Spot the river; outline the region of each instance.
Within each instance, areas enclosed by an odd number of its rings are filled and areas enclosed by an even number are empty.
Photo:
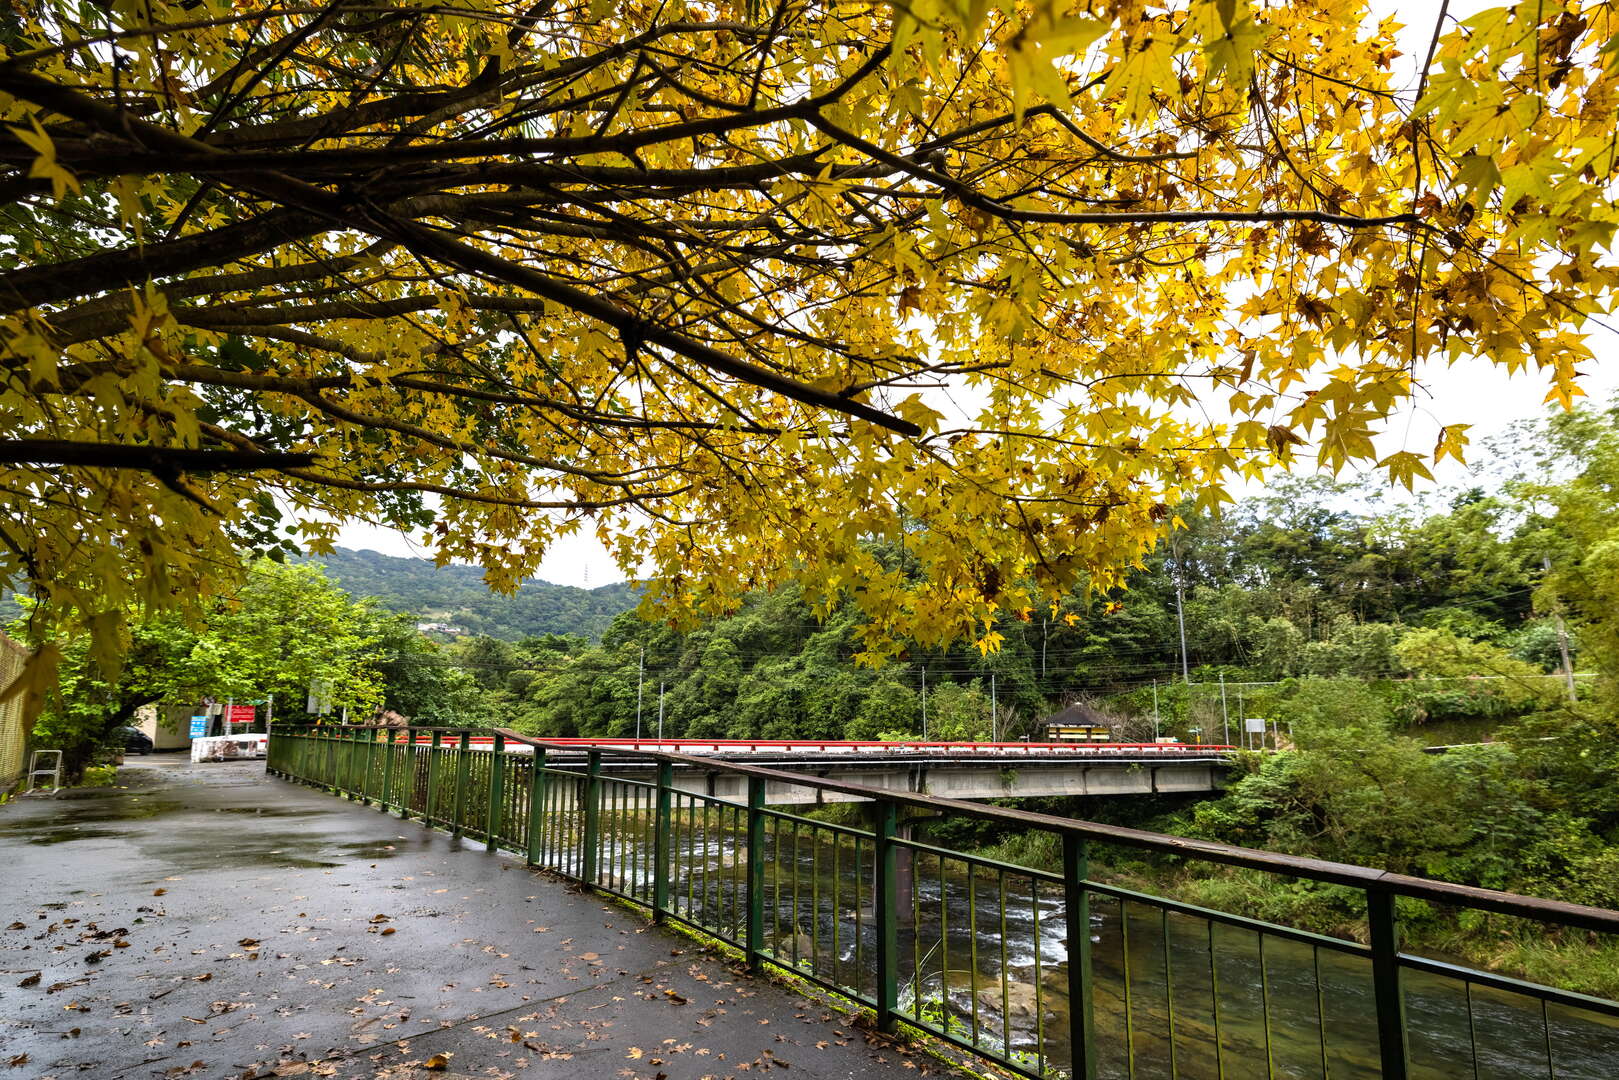
[[[1099,1076],[1124,1080],[1248,1080],[1257,1076],[1305,1080],[1373,1080],[1381,1075],[1368,959],[1198,918],[1093,894],[1091,916],[1094,1020]],[[917,853],[899,939],[900,1008],[993,1052],[1005,1047],[1028,1068],[1066,1074],[1070,1063],[1066,932],[1060,887],[1019,874],[975,869],[969,891],[966,863],[946,858],[942,881],[936,855]],[[1459,981],[1407,970],[1403,982],[1413,1080],[1616,1080],[1619,1076],[1619,1020]],[[815,842],[807,825],[797,839],[773,828],[766,840],[766,947],[787,963],[872,997],[875,937],[870,844]],[[675,826],[675,902],[678,913],[739,938],[743,876],[737,830]],[[640,829],[616,884],[644,891]]]

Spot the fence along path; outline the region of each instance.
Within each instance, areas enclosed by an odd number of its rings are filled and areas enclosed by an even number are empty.
[[[1603,1080],[1619,1075],[1619,1004],[1400,951],[1398,901],[1530,920],[1554,932],[1619,933],[1618,912],[1042,814],[870,787],[691,755],[554,744],[502,729],[413,729],[322,725],[275,728],[269,741],[269,770],[525,857],[527,862],[649,909],[655,921],[673,919],[739,949],[752,969],[771,964],[872,1009],[882,1031],[907,1024],[1033,1080],[1111,1076],[1406,1078],[1501,1075]],[[1088,857],[1098,845],[1234,866],[1363,894],[1369,942],[1343,940],[1113,886],[1088,878]],[[904,812],[974,817],[1052,834],[1060,840],[1061,867],[1018,866],[911,839]],[[869,798],[866,829],[826,822],[764,804],[768,784]],[[746,777],[746,804],[674,787],[676,768]],[[614,776],[613,763],[637,765],[636,776]]]

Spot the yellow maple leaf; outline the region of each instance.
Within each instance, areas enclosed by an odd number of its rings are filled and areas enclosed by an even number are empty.
[[[31,130],[8,125],[8,130],[20,141],[36,152],[36,157],[27,175],[32,178],[45,179],[51,181],[54,198],[61,200],[69,189],[80,195],[81,189],[76,176],[57,162],[55,145],[36,117],[30,115]]]

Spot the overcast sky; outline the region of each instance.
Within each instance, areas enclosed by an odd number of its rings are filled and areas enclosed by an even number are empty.
[[[1421,453],[1431,452],[1441,425],[1470,423],[1469,435],[1475,448],[1485,439],[1518,420],[1544,415],[1548,411],[1542,402],[1549,385],[1545,376],[1535,372],[1510,378],[1503,369],[1476,360],[1447,369],[1428,368],[1421,374],[1427,390],[1380,441],[1383,453],[1402,447]],[[563,538],[554,544],[535,576],[553,583],[591,588],[625,579],[592,535]],[[1439,6],[1437,0],[1373,0],[1374,12],[1396,12],[1409,23],[1401,35],[1402,50],[1407,54],[1398,61],[1414,79],[1415,67],[1425,52]],[[1589,342],[1598,358],[1586,371],[1584,385],[1590,400],[1603,401],[1619,390],[1619,340],[1613,332],[1592,326]],[[428,551],[398,532],[353,522],[343,528],[337,543],[344,547],[370,549],[397,556],[426,556]],[[1460,484],[1468,478],[1463,467],[1448,459],[1437,471],[1438,484]],[[1449,6],[1452,15],[1463,18],[1490,5],[1479,0],[1462,0]]]

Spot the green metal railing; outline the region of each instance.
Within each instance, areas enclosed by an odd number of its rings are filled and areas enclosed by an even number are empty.
[[[269,744],[269,769],[501,850],[701,931],[740,950],[750,967],[772,964],[872,1009],[883,1031],[907,1024],[1030,1078],[1280,1077],[1610,1080],[1619,1075],[1619,1004],[1400,951],[1401,902],[1525,919],[1563,935],[1619,933],[1619,913],[1330,863],[672,753],[567,747],[506,732],[325,726],[275,728]],[[1367,943],[1320,935],[1091,880],[1088,860],[1105,846],[1236,866],[1364,896]],[[918,814],[984,818],[1059,837],[1060,866],[1023,867],[930,844],[912,835]],[[815,819],[790,807],[816,801],[865,800],[862,828]]]

